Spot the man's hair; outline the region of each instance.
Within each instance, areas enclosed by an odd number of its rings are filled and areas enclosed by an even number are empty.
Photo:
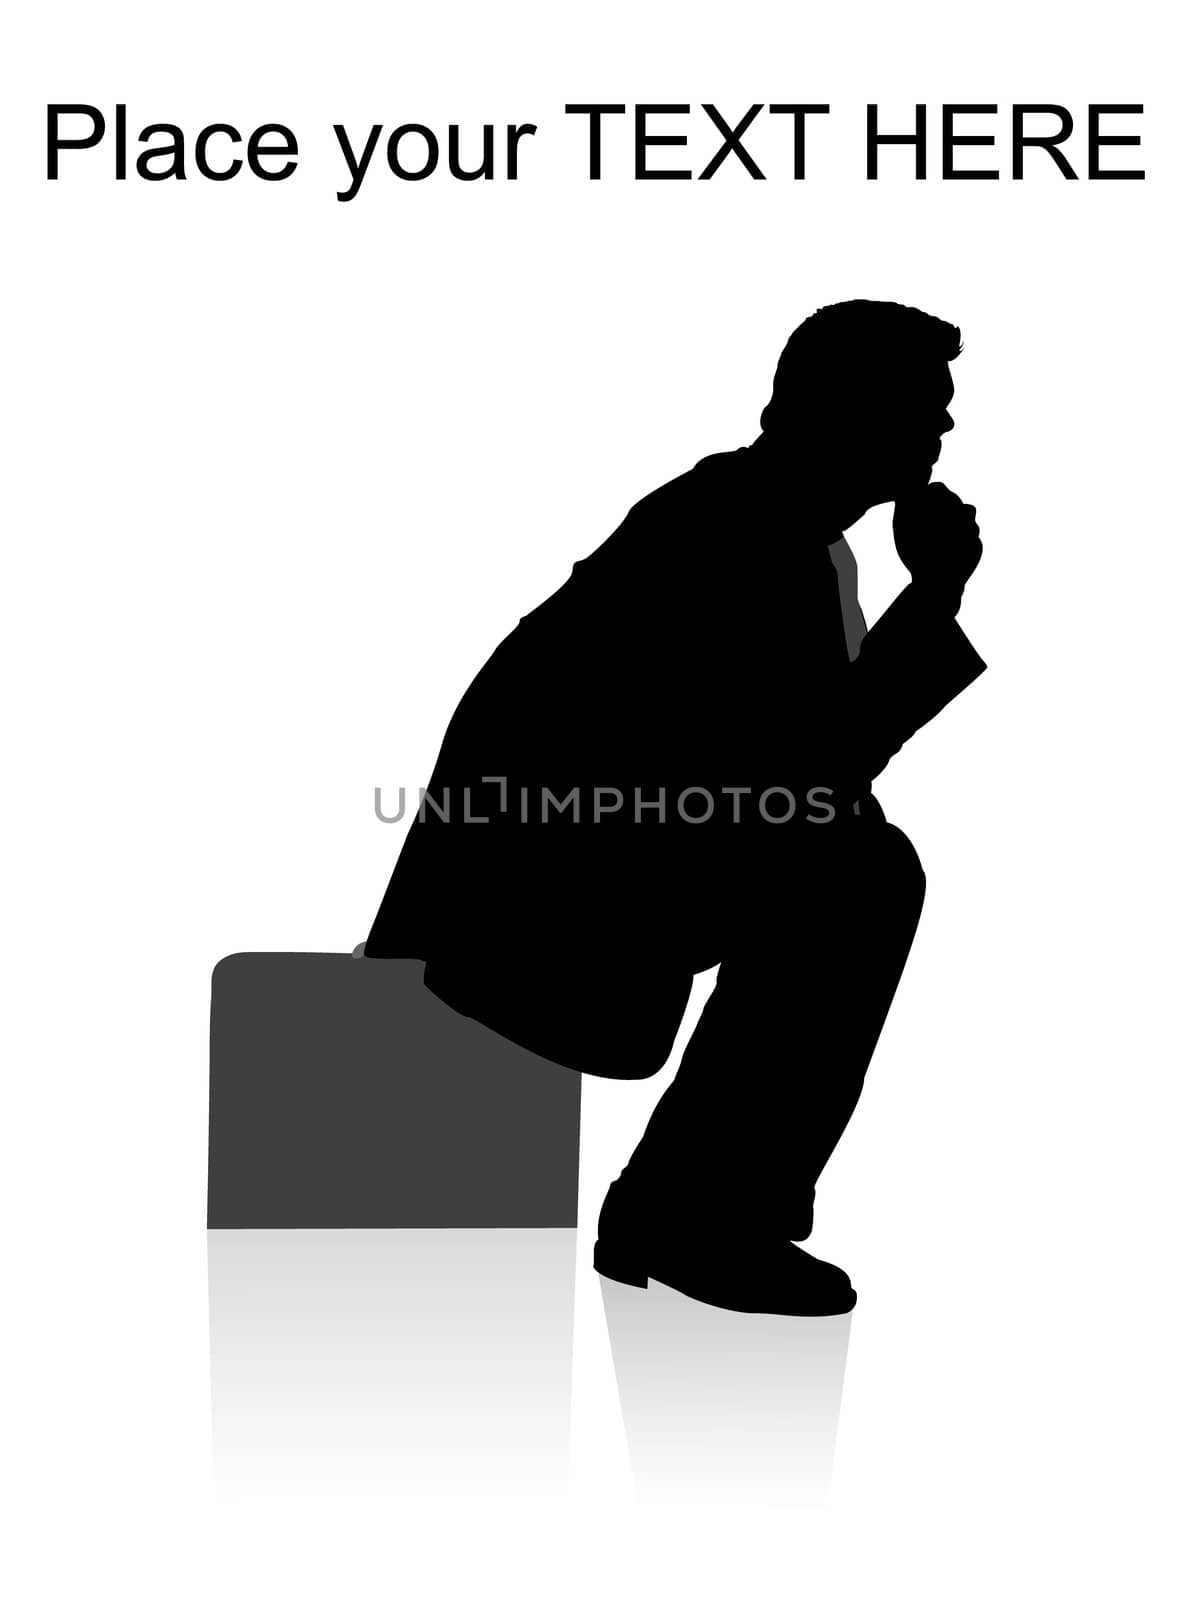
[[[896,380],[915,364],[953,360],[963,350],[959,328],[915,308],[891,302],[852,300],[820,308],[794,330],[781,353],[774,377],[772,397],[760,416],[764,431],[819,414],[832,398],[858,398],[883,381]]]

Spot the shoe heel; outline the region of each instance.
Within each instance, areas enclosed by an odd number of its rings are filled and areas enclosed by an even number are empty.
[[[607,1278],[641,1289],[648,1288],[648,1274],[636,1257],[604,1245],[598,1240],[594,1248],[593,1266],[596,1271]]]

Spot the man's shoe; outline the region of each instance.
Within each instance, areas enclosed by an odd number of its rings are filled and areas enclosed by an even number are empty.
[[[593,1265],[601,1275],[643,1289],[651,1278],[703,1303],[734,1311],[797,1316],[837,1315],[850,1311],[858,1299],[847,1274],[838,1267],[815,1258],[788,1240],[761,1240],[723,1232],[697,1238],[672,1238],[665,1234],[618,1234],[611,1229],[596,1240]]]

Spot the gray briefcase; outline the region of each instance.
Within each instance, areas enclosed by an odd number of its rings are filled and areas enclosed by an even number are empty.
[[[230,955],[217,964],[212,980],[208,1226],[214,1228],[576,1227],[581,1086],[578,1073],[529,1052],[448,1007],[423,986],[423,963],[325,954],[256,953]]]

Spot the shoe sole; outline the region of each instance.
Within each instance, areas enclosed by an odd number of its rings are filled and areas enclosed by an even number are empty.
[[[599,1241],[594,1245],[593,1266],[599,1274],[613,1281],[644,1290],[648,1288],[650,1275],[645,1267],[629,1257],[604,1246]],[[804,1308],[769,1308],[761,1306],[739,1306],[710,1300],[663,1280],[666,1286],[706,1304],[712,1304],[722,1309],[747,1313],[770,1314],[813,1318],[842,1315],[850,1311],[858,1301],[855,1291],[851,1289],[849,1302],[832,1305],[817,1305]]]

